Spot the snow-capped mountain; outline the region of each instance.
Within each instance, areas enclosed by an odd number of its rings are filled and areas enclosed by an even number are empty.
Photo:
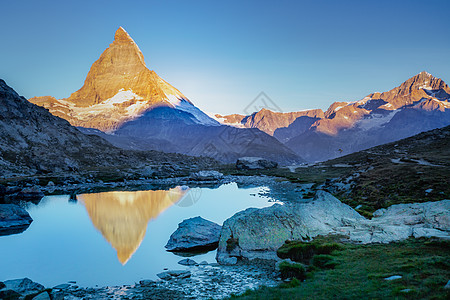
[[[231,163],[240,156],[260,156],[280,162],[293,162],[301,160],[294,152],[271,136],[257,129],[239,129],[223,125],[203,112],[178,90],[147,68],[141,51],[126,31],[121,26],[115,33],[114,40],[93,64],[82,87],[66,99],[58,99],[48,96],[30,98],[30,102],[45,107],[53,114],[69,121],[72,125],[77,126],[85,133],[100,135],[118,147],[129,149],[148,150],[182,153],[199,156],[208,156]]]
[[[450,124],[450,89],[446,83],[426,72],[421,72],[390,91],[382,93],[373,93],[358,101],[350,102],[334,102],[324,114],[319,110],[289,113],[272,112],[265,109],[248,116],[235,115],[221,116],[218,120],[225,124],[236,124],[249,128],[258,128],[272,135],[292,149],[305,159],[312,161],[332,158],[414,135],[421,132],[445,126]]]
[[[152,107],[165,106],[184,111],[194,116],[194,120],[199,124],[211,126],[216,126],[220,124],[195,107],[191,101],[178,90],[165,81],[154,72],[147,68],[141,51],[134,41],[121,26],[116,32],[113,43],[102,53],[100,57],[92,66],[81,89],[75,92],[67,99],[57,99],[48,96],[32,98],[28,101],[47,108],[53,114],[68,120],[72,125],[81,127],[94,128],[110,133],[126,122],[137,118]]]

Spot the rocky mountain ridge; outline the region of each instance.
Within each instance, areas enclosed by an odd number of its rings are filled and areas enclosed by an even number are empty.
[[[293,117],[297,113],[275,113],[265,109],[248,116],[233,115],[227,116],[220,116],[222,123],[252,128],[256,127],[272,135],[292,149],[301,156],[310,161],[329,159],[407,137],[425,131],[445,126],[450,124],[450,88],[442,79],[437,78],[426,72],[421,72],[387,92],[371,94],[361,100],[353,102],[334,102],[323,114],[316,110],[310,110],[308,114],[298,111],[298,117]]]

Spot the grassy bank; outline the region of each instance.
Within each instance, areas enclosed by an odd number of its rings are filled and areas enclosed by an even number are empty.
[[[295,281],[290,284],[286,284],[271,288],[265,287],[252,291],[248,291],[240,296],[231,298],[250,299],[396,299],[450,299],[450,290],[443,289],[450,277],[450,242],[420,239],[410,239],[406,241],[388,244],[361,245],[343,244],[339,251],[333,252],[333,256],[335,264],[334,269],[326,269],[317,268],[308,274],[305,281],[301,282]],[[401,275],[401,279],[389,281],[383,279],[395,275]]]

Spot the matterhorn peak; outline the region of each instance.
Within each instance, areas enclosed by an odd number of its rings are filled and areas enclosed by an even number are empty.
[[[120,26],[115,33],[114,42],[130,42],[135,43],[134,41],[126,31],[123,27]]]

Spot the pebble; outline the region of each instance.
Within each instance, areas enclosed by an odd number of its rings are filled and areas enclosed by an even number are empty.
[[[399,275],[395,275],[391,276],[383,279],[389,281],[401,279],[403,277]]]

